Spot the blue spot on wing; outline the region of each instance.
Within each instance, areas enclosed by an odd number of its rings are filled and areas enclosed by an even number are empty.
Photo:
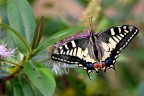
[[[82,67],[87,67],[88,70],[94,70],[94,66],[91,62],[87,62],[83,61],[80,63],[84,66]]]
[[[106,65],[109,64],[109,60],[107,59],[105,62]]]
[[[109,62],[112,62],[112,60],[113,59],[109,58]]]
[[[112,61],[112,57],[111,59],[110,57],[106,59],[105,62],[106,65],[111,64],[113,60]]]

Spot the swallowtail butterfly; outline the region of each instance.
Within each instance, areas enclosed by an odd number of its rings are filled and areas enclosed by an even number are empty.
[[[125,25],[121,26],[115,26],[96,34],[91,30],[90,34],[86,36],[81,37],[74,39],[68,41],[63,43],[56,48],[56,49],[52,54],[51,58],[53,59],[51,60],[59,61],[70,64],[76,64],[80,67],[87,71],[88,75],[93,71],[98,72],[98,69],[102,69],[105,73],[108,69],[113,68],[115,71],[115,65],[114,65],[118,56],[122,49],[126,47],[132,39],[136,36],[139,31],[137,28],[131,25]]]

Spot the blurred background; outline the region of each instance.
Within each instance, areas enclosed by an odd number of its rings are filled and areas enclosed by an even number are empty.
[[[37,20],[40,16],[44,16],[46,19],[45,24],[45,28],[43,34],[43,38],[47,38],[53,34],[61,30],[74,26],[82,26],[89,27],[89,17],[93,16],[93,25],[95,32],[99,32],[109,27],[117,25],[129,24],[135,26],[139,29],[139,33],[129,45],[126,49],[122,50],[122,52],[119,56],[115,65],[116,67],[116,73],[112,69],[107,71],[107,73],[100,72],[99,74],[91,74],[92,80],[89,79],[86,72],[82,69],[77,67],[73,68],[70,68],[69,73],[62,72],[62,74],[55,74],[56,84],[56,89],[53,96],[144,96],[144,9],[144,0],[28,0],[33,9],[34,15]],[[0,0],[0,23],[4,23],[8,24],[7,14],[6,10],[6,0]],[[2,29],[0,33],[0,38],[4,38],[5,33]]]

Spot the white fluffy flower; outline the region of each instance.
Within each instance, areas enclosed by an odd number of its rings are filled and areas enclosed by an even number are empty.
[[[67,74],[68,74],[69,68],[70,67],[66,67],[68,66],[64,63],[61,63],[61,64],[58,62],[54,63],[53,66],[52,71],[56,73],[56,75],[60,74],[58,75]]]
[[[53,68],[52,71],[54,71],[57,75],[59,73],[61,76],[60,68],[58,64],[53,64]]]

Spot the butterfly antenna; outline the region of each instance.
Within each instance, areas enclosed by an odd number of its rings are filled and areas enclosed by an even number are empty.
[[[89,19],[90,30],[92,31],[92,17],[93,19],[92,15]]]
[[[93,32],[92,29],[92,17],[93,19],[92,15],[89,19],[90,31],[91,36]]]

